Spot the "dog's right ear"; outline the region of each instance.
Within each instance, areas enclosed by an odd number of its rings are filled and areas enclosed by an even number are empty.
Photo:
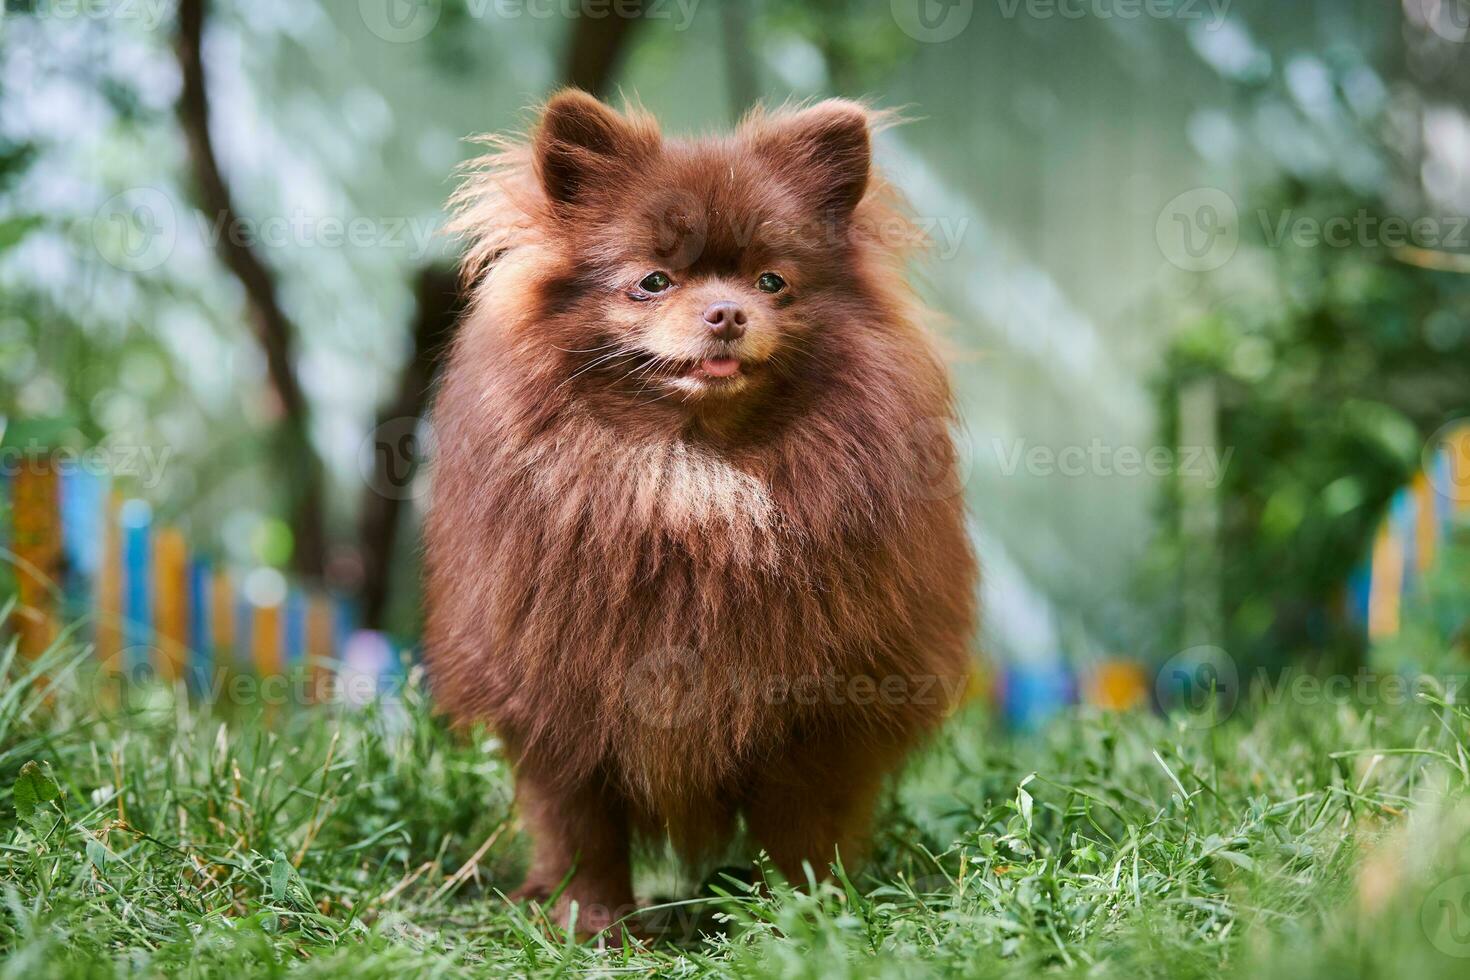
[[[533,142],[536,173],[546,194],[553,203],[571,206],[584,200],[589,190],[657,147],[658,133],[649,119],[627,119],[586,92],[569,88],[552,97],[542,114]]]

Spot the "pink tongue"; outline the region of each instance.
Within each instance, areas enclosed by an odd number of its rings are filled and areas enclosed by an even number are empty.
[[[719,378],[730,377],[739,371],[740,363],[738,359],[732,358],[707,358],[702,361],[701,368],[708,375]]]

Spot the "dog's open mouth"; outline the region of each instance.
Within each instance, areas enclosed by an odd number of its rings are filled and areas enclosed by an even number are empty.
[[[738,359],[731,357],[715,357],[702,359],[693,368],[691,373],[698,377],[714,379],[724,379],[731,378],[739,374],[742,370],[743,365]]]
[[[666,379],[697,383],[704,385],[738,381],[754,370],[755,364],[730,355],[717,355],[700,358],[691,358],[667,361],[660,372]]]
[[[669,384],[689,395],[712,394],[731,394],[743,390],[758,371],[761,364],[725,354],[698,358],[692,358],[672,364],[666,376]]]
[[[668,385],[690,394],[719,391],[732,393],[741,389],[757,373],[762,363],[720,352],[702,357],[670,357],[629,348],[614,355],[607,355],[578,370],[578,374],[591,370],[603,372],[640,392]]]

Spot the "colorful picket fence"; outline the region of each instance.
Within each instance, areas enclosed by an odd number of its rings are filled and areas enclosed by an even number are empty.
[[[1349,600],[1354,619],[1363,624],[1370,642],[1398,635],[1404,599],[1416,590],[1434,563],[1455,523],[1470,520],[1470,420],[1444,429],[1421,469],[1407,486],[1397,492],[1374,538],[1371,552],[1349,580]]]
[[[1079,703],[1106,710],[1126,710],[1151,706],[1155,699],[1153,676],[1140,662],[1118,658],[1106,658],[1078,667],[1060,658],[1047,661],[1005,664],[998,672],[992,698],[998,710],[1012,728],[1026,731],[1035,730],[1064,708]]]
[[[248,672],[259,678],[281,676],[303,667],[336,675],[337,689],[357,693],[389,690],[412,655],[379,633],[361,630],[352,598],[295,585],[275,569],[227,567],[178,528],[156,521],[147,502],[129,497],[102,475],[79,466],[49,465],[45,457],[30,456],[0,481],[0,573],[8,562],[19,602],[10,624],[25,655],[36,656],[53,642],[65,624],[81,624],[103,665],[130,679],[149,672],[170,681],[182,680],[201,693],[217,692],[221,676]],[[1140,663],[1112,658],[1077,669],[1063,661],[1005,664],[971,693],[989,700],[1016,728],[1033,729],[1065,705],[1080,702],[1117,710],[1149,704],[1152,693],[1149,675]]]
[[[29,455],[0,475],[0,556],[8,560],[18,602],[9,624],[25,654],[34,655],[50,646],[64,623],[83,623],[103,664],[132,676],[144,670],[203,689],[222,671],[248,671],[259,677],[280,676],[300,666],[351,676],[357,690],[384,690],[399,676],[410,655],[382,634],[360,630],[352,598],[294,584],[272,568],[228,568],[177,528],[156,522],[146,502],[128,498],[104,476],[80,466],[49,465],[46,456]],[[1421,471],[1395,496],[1365,561],[1348,580],[1349,607],[1372,641],[1397,635],[1403,604],[1431,567],[1453,525],[1470,515],[1470,421],[1445,429]],[[1116,710],[1145,705],[1155,699],[1150,673],[1139,662],[1109,658],[1078,668],[1059,657],[1044,662],[1002,664],[980,690],[1015,727],[1033,728],[1066,705],[1079,702]]]
[[[302,668],[324,682],[307,689],[340,688],[343,675],[352,679],[350,691],[383,692],[401,675],[406,653],[382,634],[360,629],[352,597],[297,585],[270,567],[236,568],[218,561],[210,548],[197,546],[178,528],[156,521],[147,502],[126,497],[106,476],[79,466],[52,465],[46,457],[31,455],[0,479],[0,563],[13,578],[17,603],[9,624],[24,655],[35,656],[51,646],[65,623],[78,623],[105,667],[128,678],[150,673],[169,681],[184,680],[197,691],[210,691],[223,674],[249,673],[259,678],[280,677]]]
[[[1470,424],[1469,420],[1442,429],[1427,454],[1423,468],[1396,494],[1375,535],[1370,553],[1346,583],[1349,612],[1362,626],[1371,642],[1398,635],[1404,601],[1420,586],[1456,525],[1470,522]],[[1151,703],[1168,710],[1169,684],[1163,684],[1156,690],[1148,673],[1134,661],[1107,659],[1077,668],[1060,656],[1040,662],[1002,665],[991,696],[1014,727],[1035,728],[1064,707],[1077,702],[1111,708],[1122,708]]]
[[[300,666],[352,676],[357,690],[386,690],[401,673],[407,652],[379,633],[361,630],[351,597],[294,585],[273,568],[228,568],[177,528],[156,522],[146,502],[125,497],[104,476],[81,467],[48,467],[44,458],[27,457],[24,465],[0,475],[0,555],[7,556],[18,602],[10,624],[24,653],[34,656],[54,642],[63,622],[81,622],[89,629],[101,663],[132,677],[145,670],[204,690],[222,670],[277,677]],[[1448,430],[1414,479],[1396,495],[1377,533],[1369,556],[1348,580],[1349,606],[1373,641],[1399,632],[1403,604],[1429,570],[1453,525],[1470,515],[1470,422]],[[1110,658],[1078,668],[1059,658],[1048,662],[1002,664],[982,692],[1015,727],[1033,728],[1066,705],[1080,702],[1116,710],[1147,704],[1154,698],[1149,674],[1139,662]]]

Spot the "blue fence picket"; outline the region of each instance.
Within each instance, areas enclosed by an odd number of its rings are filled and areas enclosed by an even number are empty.
[[[152,617],[153,604],[151,542],[152,514],[148,504],[140,500],[129,500],[122,506],[119,516],[123,555],[123,636],[127,655],[125,667],[134,676],[151,668],[150,650],[153,638]]]

